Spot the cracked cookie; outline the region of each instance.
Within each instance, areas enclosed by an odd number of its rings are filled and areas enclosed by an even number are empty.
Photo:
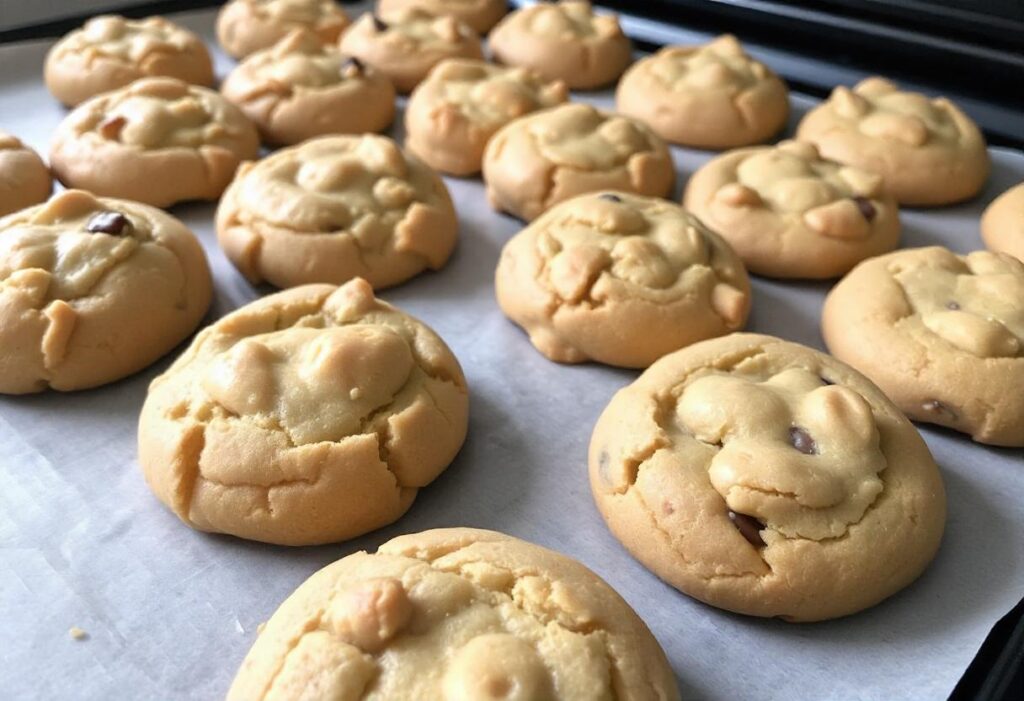
[[[734,334],[696,344],[661,359],[613,398],[595,426],[589,453],[590,480],[596,503],[613,533],[639,561],[677,589],[712,606],[750,615],[778,617],[788,621],[816,621],[848,615],[878,603],[911,583],[932,560],[941,539],[945,518],[945,493],[938,469],[922,437],[895,405],[865,377],[828,355],[797,344],[756,334]]]
[[[572,89],[595,89],[615,81],[627,67],[632,57],[631,42],[621,29],[617,16],[608,14],[595,14],[589,2],[566,0],[556,3],[539,3],[519,9],[502,20],[490,33],[489,44],[496,61],[507,65],[530,68],[551,80],[563,80]]]
[[[72,31],[54,45],[47,55],[44,68],[44,79],[50,92],[64,104],[73,107],[96,95],[124,87],[141,78],[161,76],[210,87],[214,81],[212,62],[206,46],[196,34],[162,17],[135,20],[113,15],[93,17],[79,29]]]
[[[14,136],[4,131],[0,131],[0,217],[5,215],[44,201],[49,197],[53,186],[52,177],[48,168],[37,153]]]
[[[497,532],[465,528],[447,528],[400,536],[381,545],[376,553],[358,552],[323,568],[301,585],[274,613],[247,655],[228,694],[229,701],[246,701],[297,698],[315,689],[317,698],[352,699],[368,698],[479,701],[505,699],[510,701],[571,700],[678,701],[680,693],[661,647],[641,619],[611,587],[579,562],[553,551]]]
[[[409,9],[418,9],[432,16],[450,15],[464,23],[481,35],[485,35],[508,12],[508,4],[506,0],[377,0],[378,15],[385,16]]]
[[[284,545],[306,545],[347,540],[395,521],[410,507],[419,489],[430,483],[449,465],[465,440],[469,393],[459,364],[443,341],[423,323],[374,297],[369,284],[357,278],[343,286],[309,285],[268,296],[244,306],[203,330],[177,361],[151,384],[139,422],[139,460],[150,488],[181,520],[195,529]]]
[[[987,248],[994,251],[1004,252],[1024,261],[1024,183],[1020,183],[1001,194],[985,209],[980,224],[982,237]]]
[[[461,176],[471,175],[480,171],[485,147],[488,141],[499,129],[515,119],[529,113],[564,103],[568,98],[567,88],[562,81],[547,81],[530,69],[502,67],[475,59],[449,59],[437,65],[411,95],[405,111],[406,147],[429,165],[443,172]]]
[[[785,126],[789,113],[788,90],[784,82],[763,64],[749,57],[738,40],[732,35],[723,35],[703,46],[670,46],[634,64],[619,81],[616,92],[616,111],[645,122],[660,136],[670,142],[707,149],[723,149],[759,143],[779,132]]]
[[[630,118],[602,112],[587,104],[569,103],[519,118],[499,130],[486,145],[482,169],[489,202],[494,209],[507,212],[527,221],[534,219],[553,205],[578,195],[605,190],[618,190],[646,196],[664,197],[669,195],[675,183],[674,163],[665,143],[643,124]]]
[[[971,435],[976,442],[1007,446],[1024,446],[1024,263],[1006,254],[980,251],[961,256],[939,246],[899,251],[861,263],[833,288],[826,299],[822,316],[823,336],[832,354],[867,375],[912,419],[941,425]]]
[[[578,196],[551,209],[512,238],[503,249],[496,273],[496,295],[504,314],[526,330],[534,346],[547,357],[558,362],[582,362],[590,360],[623,367],[646,367],[660,357],[692,343],[742,328],[750,309],[750,283],[742,263],[726,242],[678,205],[663,200],[611,192]]]
[[[901,91],[890,81],[875,76],[861,82],[852,89],[837,86],[828,100],[809,112],[798,125],[797,139],[814,143],[825,158],[868,170],[883,176],[886,189],[902,204],[920,206],[946,205],[971,198],[980,191],[988,177],[990,164],[985,140],[975,123],[952,102],[944,97],[933,98],[917,93]]]
[[[846,272],[860,261],[895,249],[901,230],[896,200],[884,191],[881,176],[822,158],[811,143],[784,140],[777,145],[736,150],[715,158],[696,171],[687,183],[683,205],[729,242],[753,273],[780,278],[833,278]]]
[[[219,43],[229,55],[237,59],[243,58],[257,51],[269,48],[295,29],[309,29],[325,43],[335,43],[349,23],[348,17],[335,0],[231,0],[221,8],[216,21],[216,32]]]
[[[306,30],[295,30],[271,48],[253,53],[228,75],[221,87],[222,94],[241,109],[257,126],[265,142],[280,145],[292,145],[313,137],[336,133],[358,134],[383,131],[392,123],[395,111],[395,89],[385,76],[356,59],[345,56],[333,44],[325,44],[314,34]]]
[[[119,197],[162,207],[188,200],[216,200],[229,184],[240,162],[257,157],[259,139],[256,129],[238,108],[214,91],[169,78],[147,78],[135,82],[125,88],[91,98],[72,111],[60,124],[51,143],[50,161],[53,172],[64,185],[90,191],[102,196]]]
[[[435,17],[415,8],[389,14],[386,18],[367,13],[360,17],[342,37],[340,45],[342,51],[377,69],[390,79],[399,93],[406,94],[412,91],[439,62],[451,58],[483,59],[480,37],[470,27],[451,16]]]
[[[199,323],[209,306],[212,292],[209,267],[197,238],[181,222],[160,210],[134,202],[97,198],[86,192],[72,190],[60,192],[46,203],[0,218],[0,373],[0,392],[11,395],[37,392],[50,388],[63,391],[83,389],[115,381],[148,366],[187,337]]]
[[[389,137],[369,135],[321,137],[277,152],[257,162],[244,164],[221,200],[215,215],[218,239],[227,256],[252,284],[266,281],[280,288],[315,282],[339,284],[361,276],[378,289],[400,283],[427,269],[438,270],[446,263],[456,243],[458,224],[452,201],[441,178],[415,158],[407,156]]]

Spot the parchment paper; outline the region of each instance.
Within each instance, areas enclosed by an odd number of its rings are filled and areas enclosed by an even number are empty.
[[[872,610],[830,623],[797,625],[732,615],[703,605],[671,589],[633,560],[610,534],[593,505],[586,477],[586,447],[595,420],[614,392],[637,374],[594,365],[565,366],[546,361],[499,311],[493,296],[493,274],[501,247],[522,225],[487,208],[480,181],[448,179],[461,219],[461,241],[449,265],[381,295],[427,322],[451,345],[467,373],[472,399],[469,437],[459,457],[398,523],[348,543],[314,548],[275,547],[196,532],[182,525],[146,488],[136,461],[135,424],[148,384],[180,350],[138,375],[95,391],[0,398],[0,698],[207,699],[222,697],[257,630],[287,595],[315,570],[353,551],[374,548],[395,535],[435,527],[463,525],[496,529],[545,545],[581,560],[613,585],[643,617],[667,652],[686,699],[938,699],[947,697],[995,621],[1024,596],[1024,453],[986,448],[951,432],[921,427],[944,475],[950,503],[946,537],[936,560],[917,583]],[[64,112],[42,86],[41,68],[48,41],[0,47],[0,125],[42,151]],[[1024,154],[993,149],[994,173],[983,195],[967,205],[927,211],[903,211],[905,247],[943,243],[961,253],[981,247],[977,221],[983,205],[1024,177]],[[756,281],[751,329],[822,348],[818,320],[826,284]],[[200,235],[213,265],[217,293],[211,320],[268,291],[250,287],[218,250],[212,230],[213,205],[187,205],[172,210]],[[681,182],[711,154],[675,149]],[[212,10],[177,16],[212,41]],[[71,625],[87,631],[86,640],[71,640]],[[611,105],[608,94],[581,98]],[[798,114],[813,102],[794,97]],[[221,76],[231,63],[218,54]]]

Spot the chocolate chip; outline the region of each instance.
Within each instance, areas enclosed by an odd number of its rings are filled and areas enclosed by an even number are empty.
[[[621,197],[611,193],[603,193],[597,197],[599,199],[612,202],[621,203],[622,201]]]
[[[760,531],[765,528],[765,524],[754,517],[729,510],[728,517],[732,523],[746,540],[756,547],[760,548],[766,545],[760,535]]]
[[[962,309],[959,303],[955,301],[951,300],[951,301],[947,302],[946,308],[954,311]]]
[[[942,418],[953,420],[957,420],[957,414],[948,406],[937,400],[930,400],[923,403],[922,406],[923,410],[929,413],[935,414]]]
[[[823,376],[819,375],[819,378],[823,384],[827,386],[831,386],[835,384],[836,383]]]
[[[799,451],[805,454],[818,454],[818,448],[816,443],[805,429],[797,426],[792,426],[789,431],[789,437],[791,445]]]
[[[876,217],[877,211],[871,201],[866,198],[859,196],[852,197],[860,212],[865,219],[870,222]]]
[[[344,75],[351,66],[357,73],[364,73],[364,64],[358,59],[354,57],[349,57],[342,65],[340,71]]]
[[[378,16],[375,14],[371,15],[374,27],[377,32],[385,32],[388,28],[388,24]]]
[[[86,230],[91,233],[103,233],[115,236],[119,236],[130,232],[131,228],[131,223],[122,213],[111,211],[102,211],[93,215],[86,224]]]

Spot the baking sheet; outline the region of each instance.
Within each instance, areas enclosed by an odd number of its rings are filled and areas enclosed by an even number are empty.
[[[618,590],[646,621],[668,654],[685,699],[935,699],[947,697],[995,621],[1024,596],[1024,452],[983,447],[949,431],[921,428],[944,474],[950,508],[945,540],[934,563],[917,583],[872,610],[838,621],[803,626],[743,617],[704,606],[668,587],[634,561],[609,533],[592,502],[586,475],[586,449],[593,423],[614,392],[637,374],[595,365],[563,366],[546,361],[500,312],[493,297],[493,273],[501,247],[522,225],[487,208],[479,180],[448,179],[461,219],[461,242],[448,266],[381,295],[436,328],[462,362],[472,391],[469,438],[457,459],[398,523],[345,544],[305,548],[277,547],[195,532],[184,526],[148,492],[135,459],[136,419],[148,385],[178,351],[135,377],[89,392],[0,398],[0,697],[13,698],[211,699],[223,696],[257,629],[289,593],[315,570],[355,550],[372,549],[395,535],[435,527],[464,525],[500,530],[564,552],[587,564]],[[45,152],[49,136],[65,113],[46,92],[39,78],[48,41],[0,46],[0,126]],[[1007,187],[1024,179],[1024,153],[993,149],[994,173],[983,195],[967,205],[928,211],[903,211],[905,247],[941,243],[962,252],[982,247],[976,222],[982,207]],[[828,283],[780,283],[755,278],[751,329],[822,348],[817,319]],[[214,319],[270,290],[250,287],[219,252],[212,229],[213,205],[185,205],[171,210],[198,233],[210,257],[215,279]],[[674,149],[681,184],[712,154]],[[213,10],[176,16],[212,42]],[[813,101],[796,96],[794,121]],[[70,639],[72,625],[88,632],[85,640]],[[608,94],[581,98],[611,106]],[[232,64],[218,54],[220,76]]]

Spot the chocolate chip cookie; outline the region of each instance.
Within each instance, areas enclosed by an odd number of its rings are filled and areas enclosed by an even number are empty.
[[[349,18],[335,0],[230,0],[220,10],[216,23],[216,32],[219,43],[229,55],[237,59],[243,58],[257,51],[269,48],[295,29],[309,29],[326,43],[334,43],[349,24]]]
[[[0,130],[0,217],[46,200],[52,191],[53,182],[49,169],[36,152],[11,134]]]
[[[433,16],[451,15],[470,27],[480,35],[485,35],[508,12],[508,4],[506,0],[377,0],[378,15],[385,16],[408,9],[417,9]]]

